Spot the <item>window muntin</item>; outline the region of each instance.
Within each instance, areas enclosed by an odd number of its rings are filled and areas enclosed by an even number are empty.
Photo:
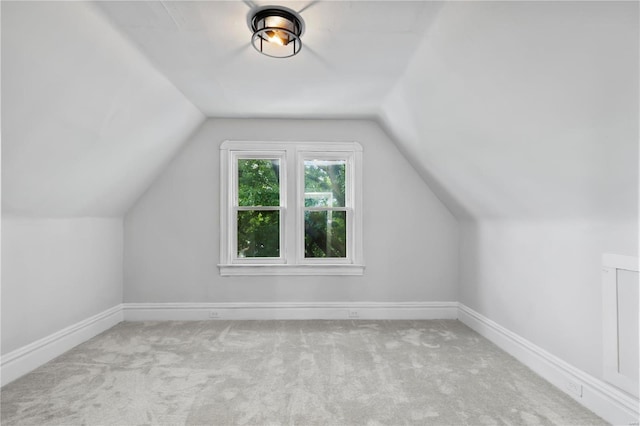
[[[362,275],[364,268],[362,261],[362,197],[361,164],[362,152],[359,144],[352,142],[315,143],[311,142],[254,142],[226,141],[221,146],[221,226],[220,230],[221,258],[219,266],[221,275]]]

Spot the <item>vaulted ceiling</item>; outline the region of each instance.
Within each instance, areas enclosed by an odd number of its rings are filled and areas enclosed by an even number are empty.
[[[322,1],[278,2],[300,12],[306,22],[302,53],[284,61],[261,56],[251,47],[247,20],[252,9],[268,2],[119,1],[115,2],[2,2],[2,213],[41,216],[122,216],[206,117],[374,118],[378,120],[444,203],[460,218],[592,218],[623,221],[638,216],[638,2],[528,2]]]
[[[185,139],[204,118],[201,112],[123,36],[115,30],[92,4],[79,2],[2,2],[2,213],[32,216],[121,216],[152,181],[161,167],[175,154]]]
[[[331,116],[374,114],[391,88],[399,79],[430,23],[435,17],[440,4],[416,1],[392,1],[354,2],[324,1],[311,4],[307,1],[283,3],[290,8],[299,12],[307,24],[303,37],[303,49],[299,55],[283,60],[268,58],[258,54],[250,43],[251,34],[248,23],[253,7],[242,1],[208,2],[116,2],[97,3],[113,24],[129,38],[177,88],[207,116],[238,117]]]

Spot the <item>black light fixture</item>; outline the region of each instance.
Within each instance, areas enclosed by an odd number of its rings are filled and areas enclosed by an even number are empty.
[[[293,56],[300,52],[302,45],[300,37],[304,29],[304,22],[298,14],[290,9],[278,6],[268,6],[259,9],[253,14],[250,23],[253,32],[252,39],[252,44],[257,51],[267,56],[280,58],[284,58]]]

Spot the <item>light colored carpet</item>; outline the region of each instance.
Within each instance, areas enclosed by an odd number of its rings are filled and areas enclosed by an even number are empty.
[[[439,321],[217,321],[122,323],[3,388],[0,393],[2,425],[85,424],[91,425],[176,424],[262,425],[281,424],[312,425],[367,425],[441,424],[452,425],[531,424],[590,425],[604,422],[501,350],[459,322]]]

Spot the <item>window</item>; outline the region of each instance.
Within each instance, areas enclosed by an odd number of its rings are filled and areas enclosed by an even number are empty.
[[[221,275],[362,275],[364,267],[362,260],[362,188],[361,168],[362,150],[358,143],[260,142],[225,141],[221,146],[221,259],[219,267]]]

